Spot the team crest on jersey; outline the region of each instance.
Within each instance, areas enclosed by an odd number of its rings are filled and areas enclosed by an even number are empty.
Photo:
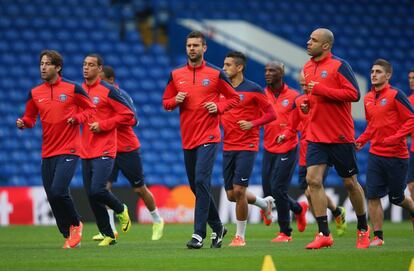
[[[324,78],[326,78],[328,76],[328,72],[325,70],[324,69],[321,73],[321,77]]]
[[[284,99],[282,102],[282,106],[287,107],[289,104],[289,100],[288,99]]]
[[[244,94],[239,94],[240,100],[241,101],[245,100],[244,99]]]
[[[383,100],[382,98],[380,102],[381,106],[385,106],[387,102],[386,98],[383,98]]]
[[[203,79],[202,82],[203,87],[204,86],[208,86],[210,84],[210,80],[208,79]]]
[[[95,105],[99,103],[99,97],[96,96],[92,98],[93,105],[94,103]]]
[[[67,95],[63,94],[62,93],[59,97],[59,99],[61,102],[65,102],[67,99]]]

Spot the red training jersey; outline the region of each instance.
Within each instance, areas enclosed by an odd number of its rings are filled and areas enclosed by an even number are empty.
[[[121,125],[133,125],[137,122],[134,117],[134,113],[125,100],[115,88],[115,87],[105,82],[98,78],[93,84],[88,85],[84,82],[82,85],[97,108],[97,113],[89,123],[98,122],[101,132],[95,133],[89,130],[89,125],[83,125],[82,144],[82,159],[90,159],[104,156],[115,157],[117,150],[117,138],[116,129]]]
[[[295,98],[300,94],[295,90],[289,88],[287,84],[283,83],[281,89],[277,90],[272,90],[267,87],[265,88],[265,92],[276,113],[277,119],[269,123],[264,126],[264,147],[266,151],[279,154],[286,153],[296,147],[298,142],[298,138],[296,134],[294,137],[288,138],[281,143],[277,143],[277,139],[283,132],[288,126],[290,115],[292,111]]]
[[[393,88],[388,83],[383,89],[376,91],[374,88],[365,95],[364,102],[367,123],[367,127],[363,134],[356,140],[363,145],[368,141],[372,141],[369,152],[376,155],[388,157],[407,158],[409,157],[406,139],[406,135],[410,134],[414,129],[414,111],[405,94],[401,91]]]
[[[300,141],[299,162],[299,166],[306,166],[306,160],[307,146],[308,144],[306,136],[307,136],[307,131],[309,123],[309,113],[305,114],[300,110],[300,105],[305,103],[306,99],[308,102],[308,98],[307,94],[302,94],[295,99],[292,111],[290,115],[289,121],[287,129],[282,132],[286,137],[288,139],[295,137],[298,131],[300,132]]]
[[[307,84],[312,81],[317,83],[309,95],[310,109],[310,121],[308,133],[308,140],[313,142],[330,143],[350,143],[354,142],[354,125],[351,113],[351,102],[357,102],[360,98],[359,88],[352,70],[349,64],[345,61],[336,57],[329,53],[326,57],[319,61],[315,61],[313,58],[306,63],[303,69],[305,79]]]
[[[163,107],[167,110],[174,110],[178,105],[180,110],[180,123],[183,149],[192,149],[206,143],[218,143],[221,139],[219,124],[219,115],[230,109],[238,104],[240,100],[239,96],[231,85],[223,71],[207,62],[203,61],[201,65],[197,67],[193,67],[188,64],[175,69],[172,71],[163,96]],[[217,104],[218,114],[210,114],[203,104],[208,102],[213,102]],[[186,92],[187,95],[183,103],[177,105],[175,98],[178,92]],[[221,93],[226,99],[219,100]]]
[[[133,125],[120,125],[117,129],[117,152],[130,152],[135,150],[139,148],[141,145],[139,140],[133,129]],[[129,94],[125,91],[116,87],[117,89],[120,93],[127,103],[130,109],[132,109],[135,114],[135,118],[138,122],[138,120],[135,107],[132,99]]]
[[[414,130],[411,134],[411,138],[412,142],[411,143],[410,152],[414,152]],[[414,93],[412,94],[408,97],[408,99],[412,106],[414,106]]]
[[[80,155],[81,144],[79,123],[87,122],[95,110],[95,107],[84,90],[77,84],[68,80],[64,79],[59,76],[56,82],[52,84],[45,82],[37,86],[30,91],[28,99],[26,103],[26,109],[23,117],[22,117],[25,127],[30,128],[34,127],[38,113],[42,124],[42,158],[46,158],[58,155],[67,154]],[[75,124],[68,124],[67,121],[70,117],[75,119]]]
[[[240,98],[240,102],[237,106],[226,112],[221,117],[221,123],[224,131],[223,146],[223,151],[240,151],[244,150],[251,151],[258,151],[259,147],[259,130],[260,126],[268,123],[276,119],[276,115],[263,90],[259,85],[249,80],[245,79],[235,88]],[[237,122],[243,120],[252,122],[253,126],[250,130],[242,130]]]

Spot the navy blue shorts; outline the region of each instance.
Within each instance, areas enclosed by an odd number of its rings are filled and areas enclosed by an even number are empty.
[[[286,189],[286,194],[289,185],[290,185],[292,177],[294,173],[295,167],[297,163],[297,147],[285,153],[279,154],[269,152],[264,150],[263,154],[262,167],[262,185],[264,196],[274,196],[274,193],[272,193],[272,186],[276,188],[281,184],[284,186],[283,189],[287,188]],[[273,185],[270,183],[274,183]]]
[[[233,184],[248,187],[249,181],[253,168],[257,153],[258,152],[252,151],[223,151],[223,174],[225,187],[226,191],[233,189]]]
[[[329,166],[334,166],[339,176],[343,178],[347,178],[359,173],[357,165],[356,155],[355,150],[355,145],[352,143],[338,143],[332,144],[320,143],[312,142],[308,141],[308,146],[306,158],[307,163],[307,167],[315,165],[326,164]]]
[[[408,167],[408,159],[384,157],[369,153],[366,177],[367,198],[370,199],[382,198],[388,194],[390,198],[390,201],[395,201],[399,204],[405,198],[404,193],[406,186],[406,179]]]
[[[410,152],[410,156],[408,170],[408,177],[407,181],[408,183],[413,182],[414,182],[414,153],[412,152]]]
[[[109,182],[113,183],[117,181],[119,171],[121,171],[123,175],[127,178],[130,183],[132,187],[142,187],[144,184],[144,177],[142,164],[140,152],[140,149],[129,152],[117,152],[113,169],[110,177]]]
[[[298,179],[299,183],[299,187],[304,190],[306,190],[308,186],[306,179],[307,171],[307,167],[305,166],[299,166]],[[324,182],[328,175],[329,171],[329,167],[326,167],[325,174],[324,172],[323,178],[323,182]]]

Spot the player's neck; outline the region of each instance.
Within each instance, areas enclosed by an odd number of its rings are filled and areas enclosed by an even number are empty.
[[[201,66],[202,62],[203,62],[203,58],[200,59],[196,61],[194,61],[188,60],[188,64],[192,67],[197,67]]]
[[[238,74],[235,77],[231,78],[231,83],[234,88],[238,87],[243,81],[244,79],[244,77],[242,73]]]
[[[327,57],[330,53],[330,51],[323,51],[321,55],[314,57],[314,61],[317,62],[321,61],[322,60]]]
[[[59,77],[59,75],[57,75],[55,76],[49,80],[47,81],[46,82],[51,85],[55,84]]]
[[[388,83],[389,82],[387,82],[383,83],[384,84],[374,86],[375,91],[378,92],[382,91]]]
[[[85,81],[87,85],[93,85],[98,79],[98,77],[94,77],[96,78],[86,79],[85,80]]]
[[[269,85],[269,87],[273,92],[277,92],[281,91],[281,89],[283,85],[283,81],[277,81],[279,82],[275,82]]]

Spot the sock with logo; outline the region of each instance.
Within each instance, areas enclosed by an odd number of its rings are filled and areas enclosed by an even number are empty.
[[[366,214],[362,214],[364,215],[357,215],[357,228],[358,230],[362,230],[367,231],[368,229]]]
[[[332,211],[331,211],[334,217],[339,217],[337,216],[341,215],[341,209],[338,207],[336,207],[336,209]]]
[[[383,231],[374,231],[374,236],[376,236],[382,240],[383,240]]]
[[[325,236],[329,236],[330,232],[328,227],[328,223],[327,216],[322,216],[320,217],[316,217],[317,222],[319,231],[320,232]]]

